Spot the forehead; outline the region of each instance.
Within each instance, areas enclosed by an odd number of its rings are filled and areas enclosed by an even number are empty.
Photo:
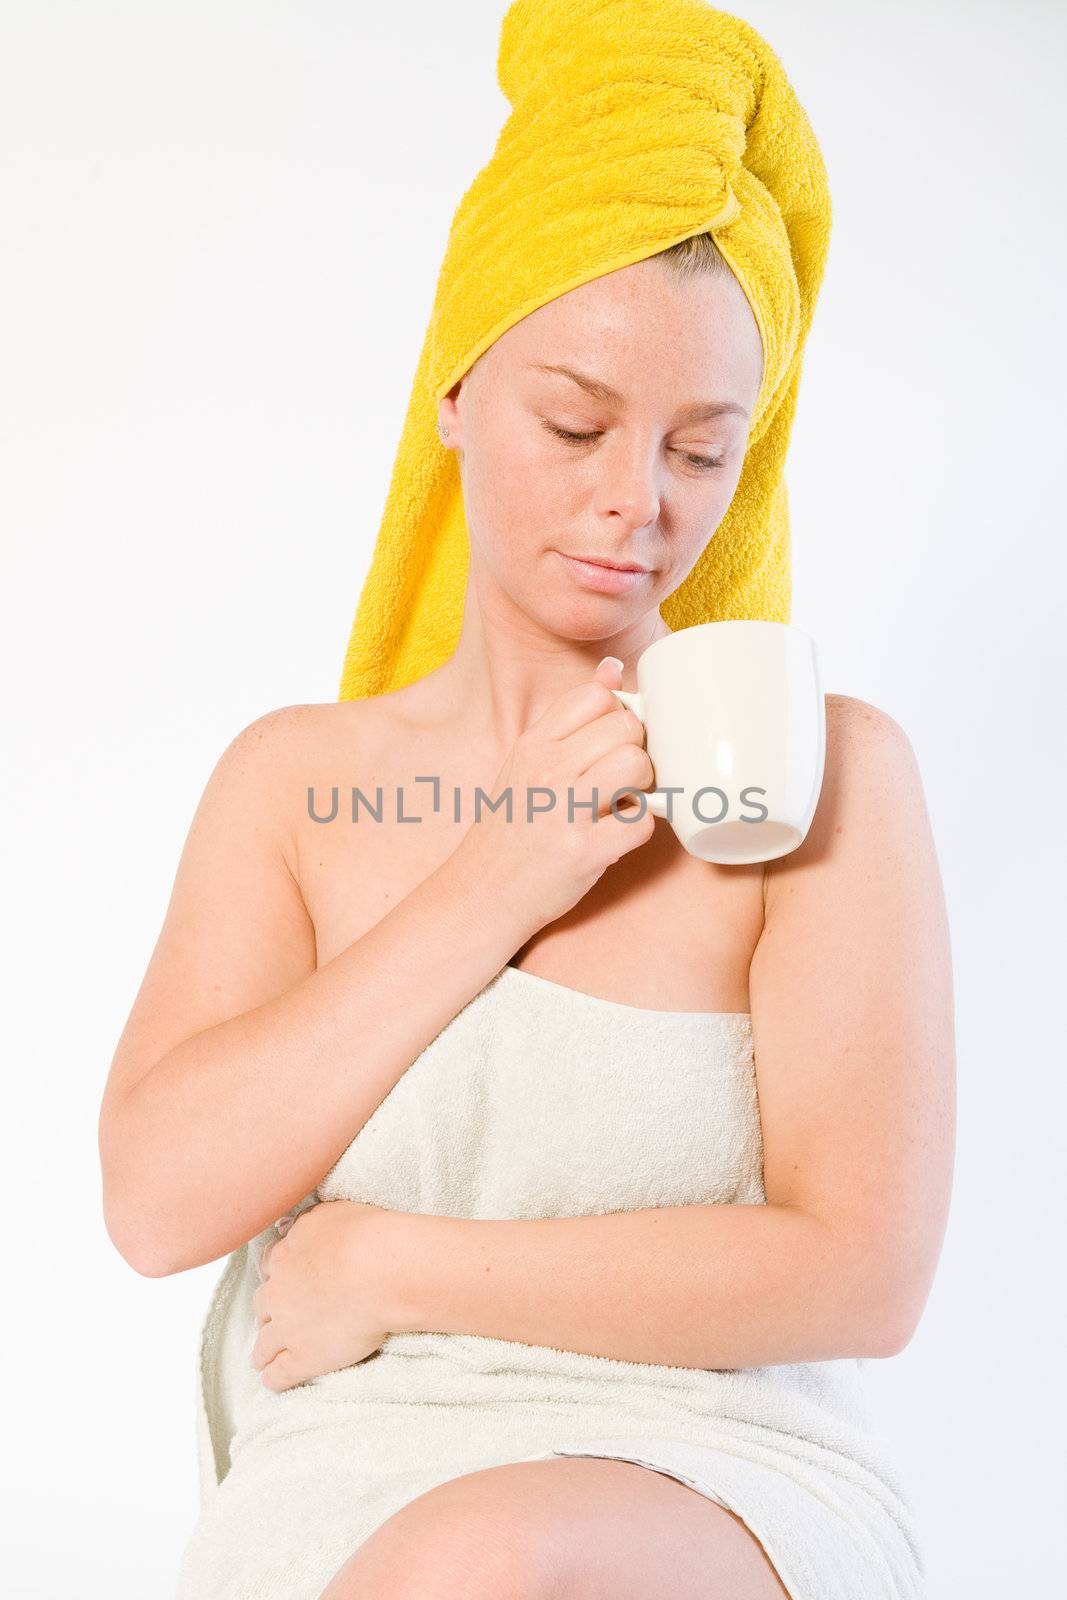
[[[603,382],[604,392],[587,391],[593,399],[615,405],[635,391],[673,403],[718,395],[723,381],[738,392],[729,396],[737,402],[754,400],[762,372],[762,348],[758,328],[744,292],[732,275],[699,274],[683,278],[651,259],[589,281],[540,306],[502,334],[486,353],[487,377],[491,371],[513,384],[519,380],[565,394],[580,395],[583,390],[554,368],[574,370]]]

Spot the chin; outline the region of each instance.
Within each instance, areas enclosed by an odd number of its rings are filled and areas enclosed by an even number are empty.
[[[540,607],[536,617],[554,635],[573,643],[593,643],[614,638],[637,624],[652,611],[658,610],[658,604],[622,606],[618,600],[607,596],[588,595],[579,597],[569,596],[551,608]]]

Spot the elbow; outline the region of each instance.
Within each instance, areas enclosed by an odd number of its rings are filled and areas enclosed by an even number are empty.
[[[837,1259],[829,1305],[847,1354],[865,1359],[885,1359],[900,1354],[911,1341],[921,1316],[925,1296],[912,1278],[902,1283],[899,1262],[885,1262],[864,1243],[843,1251]]]
[[[145,1247],[144,1242],[134,1235],[130,1235],[116,1227],[111,1220],[105,1217],[105,1225],[107,1232],[120,1256],[138,1273],[144,1277],[157,1278],[171,1275],[173,1270],[160,1255]]]
[[[158,1278],[171,1275],[173,1270],[160,1253],[152,1249],[142,1236],[119,1225],[105,1211],[105,1229],[119,1254],[141,1277]]]
[[[127,1158],[129,1141],[115,1131],[114,1121],[101,1117],[99,1143],[102,1178],[102,1208],[105,1231],[119,1254],[139,1275],[155,1278],[168,1276],[181,1269],[174,1265],[173,1252],[158,1221],[158,1210],[145,1200],[142,1181]]]
[[[169,1276],[182,1269],[175,1266],[156,1230],[145,1226],[145,1217],[133,1218],[128,1207],[121,1207],[105,1187],[103,1214],[106,1232],[119,1254],[136,1272],[145,1277],[158,1278]]]
[[[901,1334],[895,1324],[881,1323],[871,1331],[869,1327],[866,1331],[866,1336],[862,1339],[859,1354],[865,1359],[888,1359],[901,1353],[910,1340],[911,1333]]]
[[[131,1252],[123,1256],[129,1263],[141,1276],[152,1278],[160,1278],[173,1275],[176,1269],[168,1264],[163,1264],[160,1259],[148,1254],[135,1254]]]
[[[886,1329],[885,1355],[889,1357],[901,1354],[911,1341],[917,1328],[919,1319],[919,1315],[902,1315]]]
[[[209,1240],[190,1248],[188,1233],[183,1235],[166,1220],[171,1214],[162,1201],[133,1203],[127,1196],[121,1200],[105,1188],[103,1213],[106,1232],[120,1255],[141,1276],[153,1278],[173,1276],[213,1262],[245,1242],[244,1237],[233,1244]]]
[[[883,1300],[880,1314],[875,1318],[868,1316],[866,1324],[863,1355],[873,1359],[887,1359],[900,1354],[907,1347],[915,1333],[922,1309],[916,1310],[913,1300],[906,1300],[901,1296],[896,1303],[886,1308]],[[878,1305],[872,1289],[871,1304]]]

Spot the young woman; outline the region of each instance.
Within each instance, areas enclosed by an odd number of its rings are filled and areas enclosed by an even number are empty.
[[[799,849],[753,867],[717,867],[686,854],[667,823],[611,795],[655,784],[640,722],[609,691],[635,687],[635,661],[670,628],[661,610],[710,556],[741,484],[769,375],[768,325],[709,233],[695,233],[515,313],[437,400],[434,422],[460,477],[469,560],[450,653],[396,688],[268,713],[237,736],[214,770],[191,828],[160,938],[114,1060],[100,1120],[107,1220],[116,1245],[141,1272],[161,1275],[229,1256],[208,1312],[200,1357],[204,1508],[183,1560],[180,1599],[565,1596],[902,1600],[922,1593],[923,1559],[905,1486],[862,1396],[861,1363],[900,1351],[920,1319],[940,1250],[950,1190],[953,1116],[952,966],[936,855],[912,747],[894,719],[862,700],[828,694],[825,776],[813,824]],[[523,797],[536,787],[558,801],[527,820]],[[513,818],[475,802],[512,790]],[[377,808],[350,820],[353,786]],[[418,621],[410,590],[395,614]]]

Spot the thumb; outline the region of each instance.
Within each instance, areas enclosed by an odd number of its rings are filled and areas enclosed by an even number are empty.
[[[261,1282],[265,1282],[270,1274],[268,1269],[270,1252],[277,1240],[271,1239],[266,1244],[260,1256],[258,1271]]]
[[[607,656],[601,660],[594,672],[594,679],[610,688],[620,688],[624,665],[620,659],[613,656]]]

